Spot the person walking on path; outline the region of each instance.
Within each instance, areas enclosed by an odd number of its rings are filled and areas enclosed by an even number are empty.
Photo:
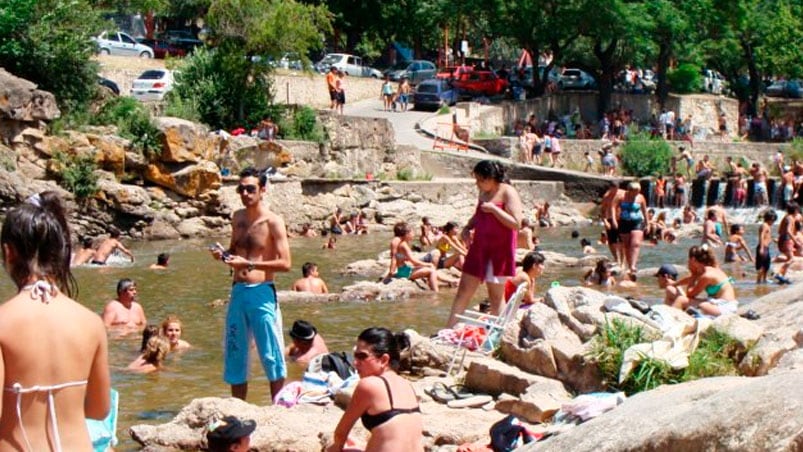
[[[329,71],[326,76],[326,81],[330,99],[330,109],[333,110],[337,108],[338,104],[337,77],[338,68],[331,66]]]
[[[462,231],[461,238],[469,246],[458,288],[447,323],[447,328],[453,327],[457,321],[457,315],[463,313],[480,284],[485,281],[491,306],[491,315],[498,315],[504,303],[504,286],[507,278],[515,276],[515,253],[517,241],[517,232],[523,216],[521,200],[517,192],[507,180],[504,167],[497,161],[483,160],[475,165],[473,172],[479,192],[478,203],[474,214]],[[468,240],[473,229],[473,240]]]
[[[403,77],[399,85],[398,90],[399,96],[400,108],[402,112],[406,112],[408,109],[409,101],[409,97],[411,93],[411,86],[407,78]]]
[[[380,96],[383,101],[384,111],[390,111],[393,105],[394,101],[394,88],[390,81],[389,76],[386,76],[383,84],[382,84]]]
[[[272,398],[283,388],[286,375],[282,319],[273,280],[277,272],[288,272],[291,268],[291,256],[284,220],[261,203],[266,189],[267,177],[250,166],[241,172],[237,191],[245,208],[235,212],[232,218],[232,238],[227,250],[220,246],[214,247],[211,251],[215,259],[221,260],[232,268],[234,282],[225,322],[224,357],[224,380],[231,385],[231,396],[246,400],[248,387],[248,360],[250,336],[254,339],[262,366],[270,383]]]
[[[110,377],[106,331],[98,315],[72,299],[77,293],[77,284],[70,271],[71,240],[62,202],[54,191],[45,191],[32,197],[9,212],[4,220],[0,237],[4,267],[19,291],[0,306],[0,379],[3,387],[0,417],[0,450],[53,451],[93,450],[86,418],[103,420],[110,410]]]

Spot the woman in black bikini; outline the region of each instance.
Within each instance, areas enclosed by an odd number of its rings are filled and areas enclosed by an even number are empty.
[[[335,430],[333,443],[327,448],[327,452],[338,452],[343,450],[347,443],[348,435],[358,418],[371,434],[364,451],[383,451],[416,452],[423,451],[422,438],[422,420],[415,391],[410,383],[396,373],[394,369],[398,366],[402,349],[409,347],[409,338],[403,334],[394,334],[384,328],[373,327],[365,330],[360,334],[354,352],[354,365],[360,377],[350,402]]]

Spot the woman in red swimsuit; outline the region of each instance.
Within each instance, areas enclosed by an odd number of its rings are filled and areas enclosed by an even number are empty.
[[[400,360],[400,351],[410,346],[409,339],[405,334],[395,334],[384,328],[373,327],[365,330],[359,336],[354,351],[354,365],[360,377],[348,406],[336,428],[332,444],[325,450],[329,452],[341,452],[348,442],[348,434],[359,418],[371,435],[363,450],[374,451],[423,452],[422,420],[415,391],[410,383],[395,372]],[[349,443],[347,449],[354,446]]]
[[[461,233],[461,237],[469,246],[457,292],[447,324],[447,328],[453,327],[457,321],[456,315],[463,313],[481,283],[485,281],[491,306],[490,314],[498,316],[504,301],[504,286],[507,279],[515,275],[515,256],[518,228],[522,218],[522,204],[518,193],[507,181],[504,167],[498,161],[484,160],[477,163],[473,172],[479,192],[478,204],[474,214]],[[469,238],[473,229],[473,240],[469,244]]]

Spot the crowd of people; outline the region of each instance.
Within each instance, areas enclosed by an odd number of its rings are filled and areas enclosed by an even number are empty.
[[[99,316],[72,300],[77,288],[70,272],[72,242],[61,202],[53,192],[43,192],[9,212],[0,235],[6,268],[20,292],[0,307],[0,349],[5,357],[4,400],[0,431],[8,432],[7,440],[35,451],[54,441],[66,449],[87,449],[86,427],[74,416],[103,419],[109,411],[110,378],[107,353],[109,332],[143,334],[139,356],[127,367],[131,372],[146,373],[162,370],[167,355],[189,349],[180,318],[170,315],[158,325],[149,325],[133,279],[123,278],[117,284],[116,297],[108,302]],[[472,172],[479,192],[475,211],[462,228],[453,220],[437,228],[426,218],[422,219],[416,244],[416,229],[404,222],[396,223],[390,243],[390,262],[386,278],[423,279],[434,292],[443,282],[439,269],[456,267],[461,273],[446,326],[453,328],[481,285],[486,285],[489,315],[500,314],[506,302],[523,282],[528,286],[523,305],[541,302],[536,286],[547,264],[516,189],[509,183],[504,166],[496,160],[478,161]],[[277,273],[291,270],[292,262],[285,221],[262,202],[266,189],[266,176],[249,167],[241,173],[236,190],[244,207],[233,214],[230,245],[210,247],[211,256],[231,268],[233,283],[225,320],[223,375],[234,397],[246,399],[248,390],[248,359],[251,337],[274,397],[283,389],[287,375],[286,360],[305,364],[330,351],[315,326],[304,320],[296,320],[288,333],[293,342],[285,348],[282,318],[273,281]],[[341,450],[351,443],[348,434],[359,417],[371,434],[367,447],[419,451],[422,423],[416,396],[409,382],[397,374],[400,352],[408,346],[407,337],[376,326],[359,334],[353,354],[355,367],[360,378],[328,450]],[[734,282],[719,264],[715,247],[724,246],[725,262],[754,260],[761,282],[769,276],[774,211],[765,214],[754,256],[750,251],[742,224],[729,225],[723,209],[715,207],[706,212],[702,243],[688,250],[688,276],[681,278],[673,264],[662,265],[655,275],[667,304],[695,315],[714,316],[737,312],[738,300]],[[635,287],[641,244],[648,236],[655,240],[670,240],[675,225],[667,225],[666,216],[652,212],[638,182],[631,182],[623,189],[612,183],[602,199],[600,218],[606,230],[599,240],[610,248],[612,260],[603,259],[582,278],[585,284],[613,289]],[[778,228],[779,278],[783,278],[797,257],[803,255],[803,220],[796,202],[790,201]],[[247,435],[254,430],[249,422],[227,417],[207,429],[210,436],[247,448]],[[292,290],[327,294],[328,290],[314,262],[306,262]],[[127,255],[117,235],[100,243],[106,258],[116,249]],[[44,368],[44,356],[76,356],[65,366]],[[48,422],[56,404],[59,412],[58,429],[50,433],[38,424]],[[49,334],[32,339],[29,323],[44,324]],[[153,269],[162,270],[168,267],[168,254],[162,253]],[[589,240],[579,239],[584,254],[595,252]],[[336,210],[329,228],[345,227]],[[519,266],[516,262],[516,248],[527,249]],[[614,271],[620,267],[623,279],[617,282]],[[28,396],[45,391],[50,398]],[[682,223],[695,221],[684,213]],[[46,226],[31,228],[33,221]]]

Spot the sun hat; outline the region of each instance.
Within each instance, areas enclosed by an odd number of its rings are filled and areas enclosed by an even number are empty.
[[[256,423],[252,420],[240,420],[233,416],[227,416],[219,420],[213,422],[209,425],[206,436],[208,441],[230,441],[237,440],[251,434],[256,429]]]
[[[289,334],[291,338],[295,339],[308,341],[313,339],[317,333],[317,329],[311,324],[303,320],[296,320],[293,324]]]
[[[662,264],[654,276],[658,277],[665,275],[672,277],[673,279],[677,278],[678,274],[677,270],[673,265],[669,264]]]

